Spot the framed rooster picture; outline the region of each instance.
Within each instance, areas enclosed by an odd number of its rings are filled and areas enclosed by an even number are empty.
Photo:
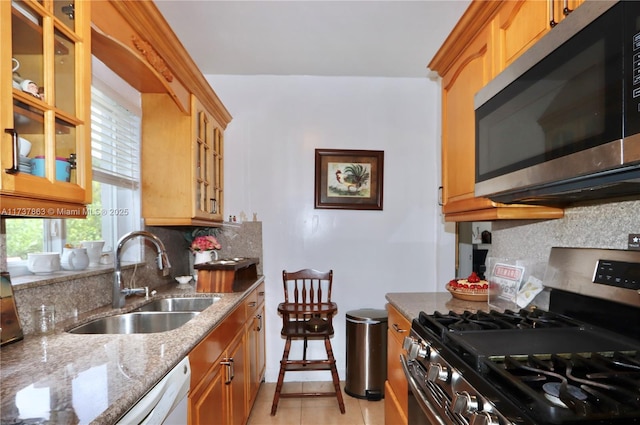
[[[322,209],[383,210],[383,183],[384,151],[323,149],[315,149],[315,209]]]

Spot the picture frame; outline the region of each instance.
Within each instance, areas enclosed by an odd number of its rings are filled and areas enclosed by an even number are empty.
[[[373,210],[383,210],[383,191],[384,151],[367,150],[315,149],[315,209]]]

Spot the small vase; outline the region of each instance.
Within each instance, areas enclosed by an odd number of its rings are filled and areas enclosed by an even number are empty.
[[[207,263],[213,260],[213,259],[217,259],[217,252],[213,250],[208,250],[210,251],[196,251],[195,254],[194,264],[198,264]]]

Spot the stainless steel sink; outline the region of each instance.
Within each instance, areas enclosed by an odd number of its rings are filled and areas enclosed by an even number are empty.
[[[154,333],[163,332],[175,329],[183,325],[200,313],[196,312],[172,312],[147,311],[143,312],[134,312],[115,315],[97,319],[67,331],[74,334],[121,334]]]
[[[170,298],[158,299],[137,308],[133,311],[138,311],[147,312],[151,311],[162,312],[199,312],[204,310],[222,298],[218,297],[185,297],[183,298]]]

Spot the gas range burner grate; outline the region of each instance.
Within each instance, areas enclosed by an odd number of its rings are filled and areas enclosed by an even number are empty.
[[[522,309],[518,311],[507,310],[503,312],[492,310],[488,312],[483,311],[458,313],[453,312],[443,313],[437,311],[430,315],[420,312],[419,322],[440,338],[444,339],[447,332],[454,331],[462,332],[469,331],[515,329],[578,327],[579,323],[567,317],[539,309],[528,310]]]
[[[518,403],[528,399],[528,407],[541,423],[557,423],[589,421],[614,418],[621,421],[627,418],[638,418],[640,414],[640,351],[622,352],[588,353],[559,355],[506,356],[502,358],[491,358],[487,375],[502,391]]]

